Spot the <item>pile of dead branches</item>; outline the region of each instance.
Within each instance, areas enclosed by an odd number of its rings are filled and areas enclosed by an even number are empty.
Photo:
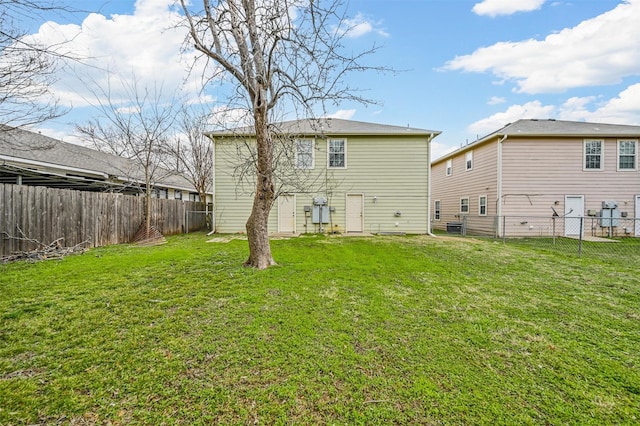
[[[18,228],[21,236],[15,236],[11,235],[6,232],[2,232],[5,239],[11,239],[23,241],[27,241],[36,245],[36,249],[16,252],[10,255],[0,257],[0,264],[2,264],[19,261],[26,261],[35,262],[45,260],[50,260],[61,259],[69,255],[83,253],[87,250],[86,246],[90,243],[89,239],[71,247],[63,246],[64,238],[59,238],[50,243],[46,244],[34,239],[28,237]]]

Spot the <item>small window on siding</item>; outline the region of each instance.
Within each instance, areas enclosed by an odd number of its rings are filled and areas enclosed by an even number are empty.
[[[465,155],[465,170],[472,170],[473,168],[473,151],[468,151]]]
[[[618,140],[618,170],[636,170],[637,146],[637,140]]]
[[[328,148],[327,152],[328,156],[328,168],[346,168],[346,140],[342,139],[330,139],[326,142],[328,143]]]
[[[584,170],[599,170],[603,169],[602,153],[603,141],[601,140],[584,140]]]
[[[480,196],[479,199],[479,215],[482,216],[486,216],[487,214],[487,196]]]
[[[441,218],[441,202],[440,200],[436,200],[435,202],[434,200],[434,220],[438,220],[438,222]]]
[[[296,168],[301,169],[314,169],[314,141],[311,139],[303,139],[301,140],[296,140],[295,144],[296,152]]]
[[[198,193],[189,193],[189,201],[197,202],[201,202],[200,197]]]
[[[174,190],[174,199],[181,200],[182,200],[182,191],[180,190]]]
[[[460,199],[460,213],[467,214],[469,213],[469,198],[467,197]]]
[[[446,164],[446,176],[451,176],[452,174],[452,161],[453,160],[449,159]]]
[[[168,199],[168,189],[160,188],[154,188],[151,194],[152,198],[167,199]]]

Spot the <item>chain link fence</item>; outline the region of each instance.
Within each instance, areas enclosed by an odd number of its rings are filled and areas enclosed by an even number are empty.
[[[506,244],[515,244],[582,257],[593,257],[603,259],[631,259],[640,265],[640,218],[603,216],[565,217],[555,216],[463,216],[459,222],[448,222],[445,230],[449,234],[473,237],[483,237],[501,241]]]

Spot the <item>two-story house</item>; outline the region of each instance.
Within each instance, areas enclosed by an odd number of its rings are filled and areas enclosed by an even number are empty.
[[[277,199],[271,211],[269,229],[271,233],[287,233],[292,234],[321,232],[330,233],[429,233],[429,180],[430,142],[440,131],[328,118],[289,121],[275,124],[271,128],[272,137],[276,138],[275,161],[276,165]],[[251,210],[255,185],[255,139],[250,128],[208,133],[214,144],[214,183],[216,226],[217,232],[228,233],[244,232],[246,222]]]
[[[638,168],[638,142],[640,138],[640,126],[549,120],[526,119],[515,122],[432,162],[432,216],[434,229],[447,229],[447,224],[464,222],[469,231],[480,234],[503,236],[514,236],[575,235],[640,235],[640,225],[632,219],[640,216],[640,172]],[[537,222],[534,217],[549,218]]]

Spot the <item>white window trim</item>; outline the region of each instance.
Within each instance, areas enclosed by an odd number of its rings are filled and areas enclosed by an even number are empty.
[[[583,144],[582,163],[583,171],[590,172],[604,171],[604,159],[605,143],[603,139],[584,139]],[[600,158],[600,168],[586,168],[586,146],[588,142],[600,142],[601,149]]]
[[[347,147],[348,143],[346,138],[328,138],[327,141],[327,150],[326,148],[327,154],[327,168],[330,169],[347,169],[347,160],[348,162]],[[343,141],[344,143],[344,166],[342,167],[330,166],[330,142],[333,141]]]
[[[295,142],[295,168],[301,170],[311,170],[315,169],[315,145],[316,147],[315,139],[309,139],[305,138],[303,139],[296,139]],[[309,167],[300,167],[298,164],[298,143],[301,141],[310,141],[311,143],[311,166]]]
[[[488,197],[485,195],[480,195],[478,198],[478,215],[481,216],[487,216],[488,208]],[[483,214],[481,211],[482,204],[481,201],[483,197],[485,201],[484,208],[485,206],[485,211]]]
[[[470,212],[470,199],[467,195],[467,197],[461,197],[459,203],[459,213],[462,214],[469,214]],[[462,211],[462,200],[467,200],[467,211],[465,212]]]
[[[465,171],[468,171],[473,170],[473,150],[472,150],[465,153]],[[470,161],[470,166],[469,164]]]
[[[617,150],[616,163],[617,171],[624,172],[632,172],[638,169],[638,139],[619,139],[617,142]],[[635,148],[635,154],[634,167],[629,169],[620,169],[620,148],[621,142],[634,142]]]
[[[445,166],[445,170],[446,176],[451,176],[452,174],[452,159],[448,159]]]
[[[442,213],[442,205],[441,200],[434,200],[434,221],[441,221]],[[439,205],[439,208],[436,208],[436,205]],[[436,213],[437,213],[439,217],[436,217]]]

